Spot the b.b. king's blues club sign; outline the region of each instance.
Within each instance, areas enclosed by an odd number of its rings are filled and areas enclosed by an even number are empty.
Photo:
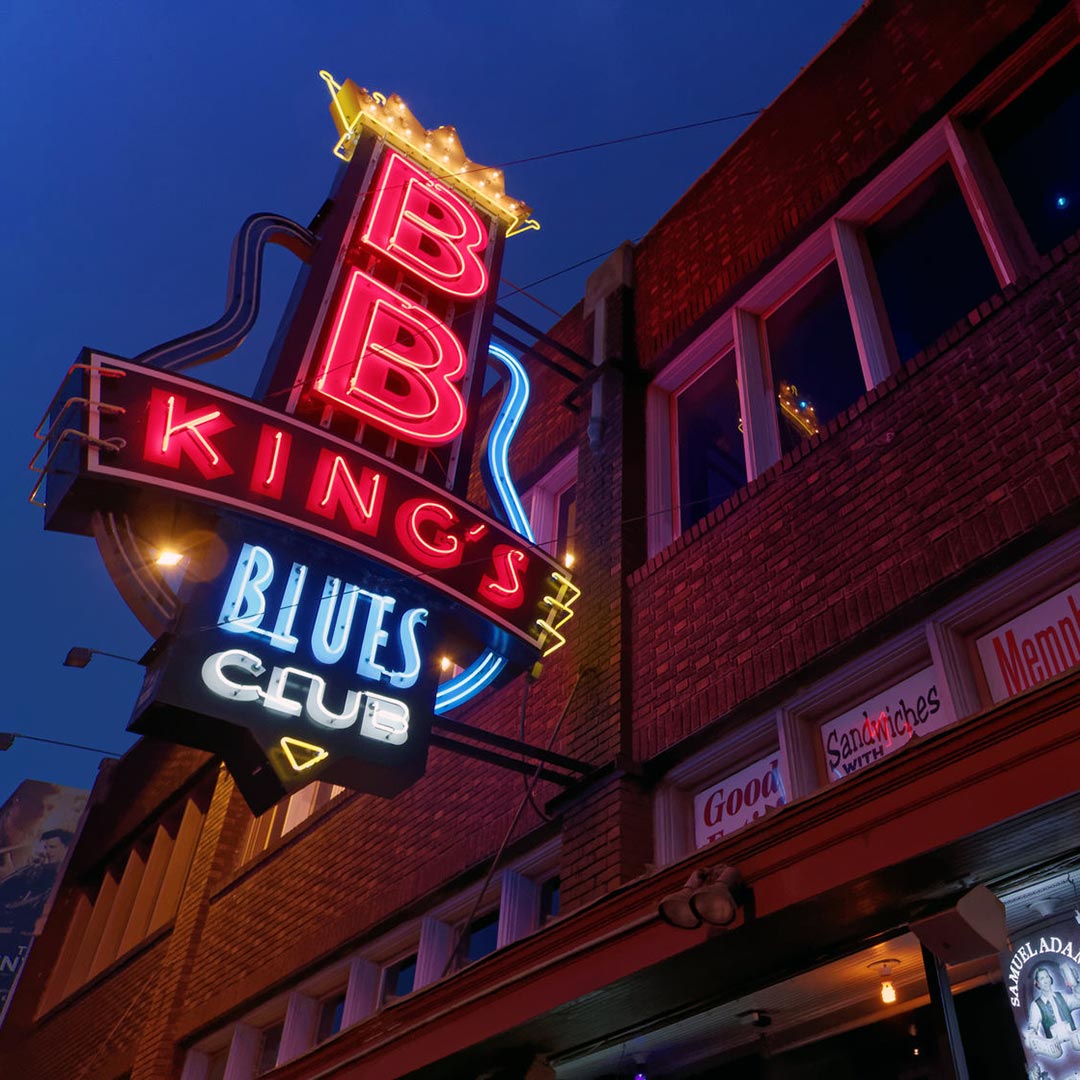
[[[309,229],[274,214],[253,214],[234,245],[228,309],[215,324],[126,359],[86,349],[70,369],[37,432],[42,444],[32,464],[42,477],[31,498],[45,507],[46,528],[94,536],[118,590],[155,639],[129,729],[220,754],[256,813],[315,778],[390,797],[423,775],[433,715],[448,713],[508,675],[531,669],[562,644],[578,593],[567,571],[536,544],[509,471],[509,447],[527,406],[528,381],[520,359],[489,341],[504,240],[537,227],[528,208],[505,195],[500,172],[468,162],[452,127],[425,131],[397,97],[385,98],[324,74],[339,135],[335,152],[344,162],[330,198]],[[300,282],[253,399],[190,378],[185,369],[227,354],[241,342],[257,317],[263,251],[268,242],[285,245],[304,261]],[[490,369],[500,376],[501,402],[489,432],[476,430],[480,401]],[[478,453],[491,512],[466,500],[470,464]],[[445,655],[462,665],[449,676],[439,668]]]

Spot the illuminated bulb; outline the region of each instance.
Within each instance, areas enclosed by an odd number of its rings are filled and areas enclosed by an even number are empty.
[[[573,567],[575,561],[575,557],[573,553],[569,551],[567,551],[564,556],[564,563],[567,568]]]
[[[899,960],[890,958],[885,960],[873,962],[867,965],[871,969],[876,971],[881,981],[880,996],[883,1003],[887,1005],[894,1004],[897,1000],[897,994],[891,978],[893,968],[899,965]]]
[[[451,668],[452,662],[450,658],[444,655],[440,660],[440,666],[442,671],[447,671]]]
[[[158,554],[156,561],[157,565],[163,567],[175,567],[181,562],[183,557],[181,553],[166,549],[162,549]]]

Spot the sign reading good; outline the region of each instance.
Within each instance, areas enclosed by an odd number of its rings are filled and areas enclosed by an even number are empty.
[[[993,700],[1002,701],[1080,665],[1080,583],[1066,589],[978,639],[976,644]]]
[[[529,395],[524,369],[502,349],[489,351],[510,375],[479,464],[472,460],[498,271],[507,230],[532,229],[527,208],[504,195],[500,173],[465,162],[452,128],[425,133],[400,102],[334,83],[335,108],[350,164],[317,235],[274,215],[257,215],[244,225],[234,251],[232,303],[219,323],[151,350],[134,363],[86,351],[49,409],[46,459],[47,527],[96,536],[122,595],[157,636],[131,729],[221,754],[255,812],[315,778],[391,796],[424,773],[431,717],[469,700],[508,670],[528,668],[561,645],[578,593],[565,570],[534,543],[507,469],[508,451]],[[261,403],[177,374],[175,370],[222,355],[238,345],[257,312],[260,245],[279,235],[311,264],[298,301],[261,381]],[[185,558],[185,579],[175,594],[150,567],[157,548],[176,544]],[[488,490],[490,511],[466,501],[469,478],[476,464]],[[439,686],[438,659],[446,652],[462,669]]]
[[[694,796],[695,844],[700,847],[732,833],[764,815],[767,809],[785,805],[786,800],[781,771],[779,754],[764,757]]]
[[[1007,992],[1024,1049],[1030,1077],[1040,1080],[1071,1080],[1080,1074],[1080,926],[1070,918],[1025,939],[1012,954],[1005,954],[1002,961]]]
[[[835,781],[859,771],[903,746],[915,735],[928,734],[952,723],[954,719],[939,689],[940,683],[935,669],[932,665],[820,726],[820,737],[830,780]]]

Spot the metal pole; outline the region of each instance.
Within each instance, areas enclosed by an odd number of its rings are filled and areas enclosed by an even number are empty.
[[[940,1064],[939,1074],[943,1080],[969,1080],[968,1071],[946,966],[937,956],[924,946],[922,950],[924,966],[930,997]]]

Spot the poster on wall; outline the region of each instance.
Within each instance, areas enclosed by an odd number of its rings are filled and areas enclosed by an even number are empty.
[[[45,910],[64,863],[87,799],[87,791],[34,780],[22,782],[0,810],[0,1018],[29,948],[36,923]]]
[[[1003,962],[1007,990],[1025,1054],[1028,1080],[1080,1080],[1080,923],[1074,915],[1022,939],[1013,952],[1005,955]]]

